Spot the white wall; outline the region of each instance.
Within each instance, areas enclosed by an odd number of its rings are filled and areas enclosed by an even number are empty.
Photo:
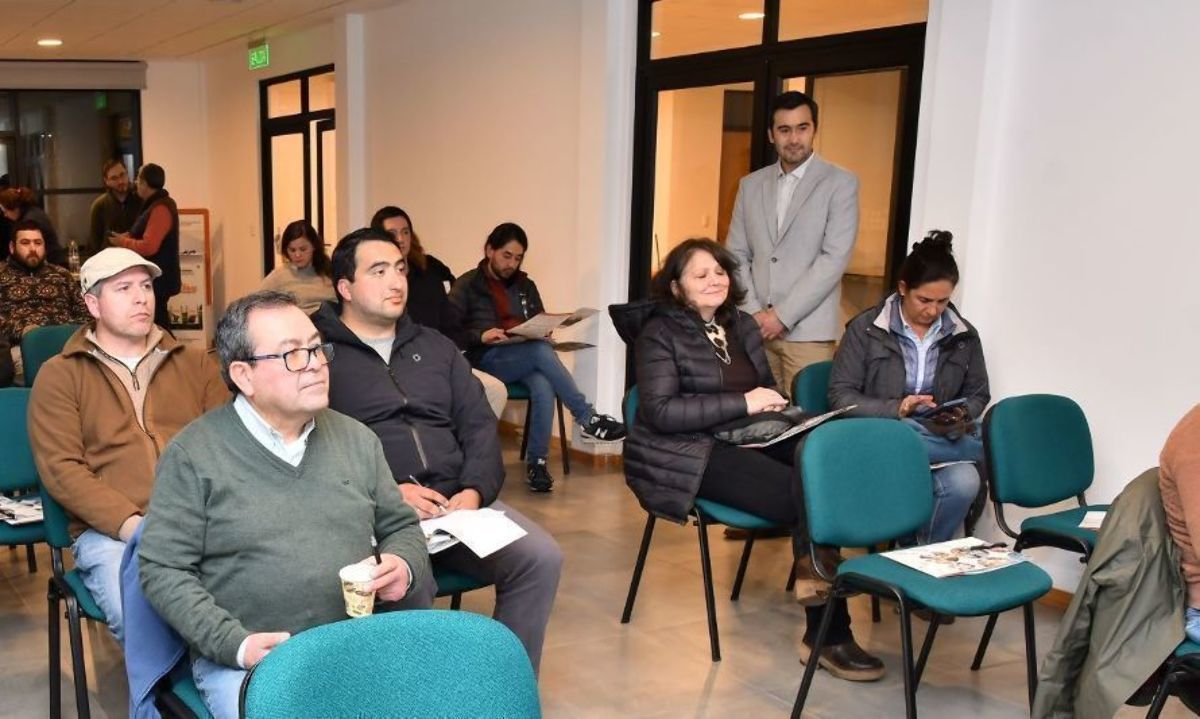
[[[147,64],[146,87],[141,94],[144,161],[161,165],[166,172],[168,189],[181,208],[209,208],[209,150],[207,140],[207,122],[204,65],[194,61],[152,61]]]
[[[500,222],[517,221],[527,232],[531,242],[524,268],[536,279],[548,309],[564,311],[583,305],[599,307],[624,299],[627,275],[629,157],[632,98],[632,48],[618,45],[633,32],[624,3],[595,0],[515,0],[504,3],[415,0],[365,14],[366,164],[368,212],[390,203],[408,210],[425,247],[460,275],[480,261],[485,236]],[[583,331],[602,348],[572,357],[580,385],[603,411],[617,411],[621,368],[617,341],[604,318]],[[614,42],[629,62],[608,60]]]
[[[1200,351],[1200,336],[1194,331],[1200,310],[1193,277],[1200,264],[1200,218],[1193,212],[1200,147],[1193,119],[1200,110],[1200,88],[1179,81],[1180,74],[1200,61],[1192,30],[1200,23],[1200,6],[1186,0],[1162,1],[1133,12],[1118,0],[991,1],[932,3],[931,8],[912,236],[936,225],[955,231],[959,256],[963,259],[962,310],[982,331],[995,398],[1034,392],[1060,393],[1076,398],[1088,416],[1096,448],[1096,480],[1088,499],[1107,502],[1142,470],[1155,464],[1170,427],[1199,399],[1195,358]],[[1074,589],[1079,565],[1059,552],[1039,552],[1062,588]]]

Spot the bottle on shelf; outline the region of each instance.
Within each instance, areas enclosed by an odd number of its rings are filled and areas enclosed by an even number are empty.
[[[68,243],[67,254],[68,270],[74,275],[78,275],[80,268],[80,256],[78,244],[73,238]]]

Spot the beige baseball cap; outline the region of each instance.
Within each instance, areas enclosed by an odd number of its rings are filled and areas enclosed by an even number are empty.
[[[153,279],[162,275],[162,270],[155,264],[146,259],[132,250],[125,248],[107,248],[94,255],[85,262],[80,269],[79,275],[82,292],[86,293],[99,282],[110,278],[132,267],[145,267]]]

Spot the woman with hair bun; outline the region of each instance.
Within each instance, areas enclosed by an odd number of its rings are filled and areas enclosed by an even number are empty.
[[[929,451],[931,464],[983,460],[977,422],[990,399],[988,378],[980,337],[949,300],[960,278],[952,250],[952,233],[935,229],[915,245],[900,267],[897,291],[850,321],[835,356],[830,380],[829,399],[834,409],[855,405],[851,416],[896,418],[909,424],[921,437]],[[962,523],[980,488],[979,472],[974,464],[955,464],[933,471],[934,510],[929,525],[917,533],[918,544],[950,540]],[[938,412],[937,408],[951,402],[957,405]]]

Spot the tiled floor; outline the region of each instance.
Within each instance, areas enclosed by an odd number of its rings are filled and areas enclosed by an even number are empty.
[[[553,495],[532,495],[524,489],[512,439],[505,438],[510,481],[503,499],[543,524],[558,538],[567,558],[542,664],[541,689],[545,714],[550,719],[585,717],[787,717],[803,670],[797,659],[805,614],[782,590],[790,564],[786,540],[757,542],[740,601],[731,603],[728,596],[742,544],[723,540],[719,528],[711,533],[723,662],[710,662],[695,529],[658,522],[632,623],[621,626],[619,619],[645,517],[618,473],[593,471],[577,463],[570,478],[559,477]],[[966,618],[940,630],[918,697],[919,710],[927,717],[1015,718],[1027,715],[1022,633],[1019,613],[1002,617],[982,671],[967,669],[984,620]],[[29,576],[22,553],[0,549],[0,717],[43,717],[47,710],[45,578],[50,566],[47,552],[40,552],[41,569]],[[815,717],[903,717],[897,620],[885,606],[882,624],[871,625],[865,598],[851,601],[857,638],[886,661],[889,675],[874,684],[849,684],[818,672],[805,715]],[[85,635],[93,717],[125,717],[127,697],[120,652],[105,630],[93,628]],[[1051,646],[1059,613],[1039,607],[1037,639],[1041,655]],[[74,716],[70,667],[64,633],[64,715]],[[490,612],[491,592],[479,591],[464,597],[464,610]],[[1188,716],[1182,706],[1173,701],[1164,717]],[[1141,717],[1145,710],[1126,708],[1119,717]],[[915,642],[923,636],[925,624],[914,622]]]

